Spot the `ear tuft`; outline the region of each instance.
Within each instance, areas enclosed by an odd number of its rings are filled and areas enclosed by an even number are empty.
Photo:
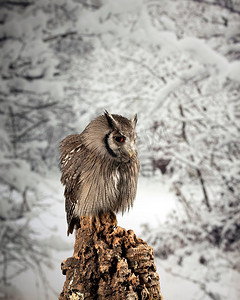
[[[138,118],[137,120],[137,114],[135,114],[131,120],[131,122],[134,128],[136,127],[137,122]]]
[[[117,127],[117,123],[116,121],[110,113],[106,110],[105,110],[104,114],[108,122],[110,127],[115,128]]]

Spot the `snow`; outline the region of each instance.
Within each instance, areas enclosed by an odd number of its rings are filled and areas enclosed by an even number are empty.
[[[229,64],[228,73],[227,72],[228,77],[234,80],[235,80],[239,81],[240,79],[240,62],[238,61],[234,62],[233,62]]]
[[[14,266],[10,266],[11,272],[20,265],[27,269],[11,281],[21,292],[23,299],[45,299],[43,292],[45,285],[34,259],[44,261],[43,268],[49,282],[56,292],[49,290],[49,299],[56,299],[65,279],[60,270],[61,261],[72,255],[74,236],[67,237],[63,190],[58,169],[58,144],[66,135],[82,131],[89,121],[106,110],[132,117],[137,111],[139,120],[137,127],[141,168],[136,201],[128,213],[118,216],[118,225],[128,229],[133,229],[138,236],[148,241],[154,247],[163,295],[167,299],[223,299],[236,300],[240,298],[239,279],[239,242],[238,238],[239,214],[239,84],[240,80],[239,43],[239,23],[238,2],[221,1],[221,6],[209,1],[176,1],[108,0],[100,1],[52,0],[34,1],[27,8],[11,4],[2,4],[0,18],[0,48],[1,71],[0,94],[1,98],[0,141],[1,156],[0,187],[2,198],[0,208],[1,238],[5,239],[0,248],[0,254],[7,250],[15,257],[14,246],[18,249]],[[212,208],[210,213],[205,206],[203,190],[196,169],[201,171]],[[160,173],[158,164],[160,159],[170,159],[166,175]],[[11,238],[21,229],[22,239],[15,245]],[[37,250],[33,255],[27,246],[30,241]],[[233,4],[232,11],[226,5]]]
[[[179,300],[190,299],[200,299],[209,300],[214,296],[210,294],[210,290],[214,291],[214,295],[218,295],[219,298],[223,296],[232,300],[239,300],[240,290],[239,284],[240,276],[237,271],[230,271],[230,270],[220,273],[217,278],[211,278],[212,272],[206,267],[199,268],[197,261],[199,255],[197,252],[194,254],[189,256],[186,269],[189,269],[189,274],[183,273],[178,268],[176,262],[169,263],[169,261],[164,261],[157,259],[155,260],[160,278],[160,285],[164,299],[173,300],[177,297]],[[217,255],[217,251],[213,251],[213,261]],[[210,284],[204,281],[206,275]],[[175,267],[168,267],[172,265]]]
[[[118,225],[123,227],[127,229],[133,229],[135,233],[139,236],[142,232],[142,224],[148,224],[154,227],[160,226],[166,219],[168,215],[175,207],[176,203],[175,204],[176,199],[174,194],[169,191],[169,187],[168,183],[162,181],[161,176],[157,176],[153,178],[147,178],[141,177],[139,178],[137,194],[134,204],[134,208],[131,208],[129,212],[123,215],[119,214],[117,216],[118,221]]]

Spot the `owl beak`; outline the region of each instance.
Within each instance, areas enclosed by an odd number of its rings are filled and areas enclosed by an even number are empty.
[[[131,150],[130,152],[129,150],[129,154],[130,158],[134,155],[135,151]]]
[[[132,157],[134,153],[133,152],[129,152],[130,159]]]
[[[130,144],[128,149],[128,153],[130,157],[131,158],[136,152],[136,148],[135,144]]]

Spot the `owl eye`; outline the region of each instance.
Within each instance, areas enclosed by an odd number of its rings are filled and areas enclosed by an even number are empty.
[[[124,142],[126,138],[123,136],[114,136],[115,141],[119,143],[123,143]]]

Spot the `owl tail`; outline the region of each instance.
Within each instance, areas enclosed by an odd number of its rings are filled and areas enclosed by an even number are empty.
[[[73,217],[75,218],[72,218],[68,225],[67,235],[72,234],[74,229],[79,229],[80,227],[80,219],[77,217]]]

